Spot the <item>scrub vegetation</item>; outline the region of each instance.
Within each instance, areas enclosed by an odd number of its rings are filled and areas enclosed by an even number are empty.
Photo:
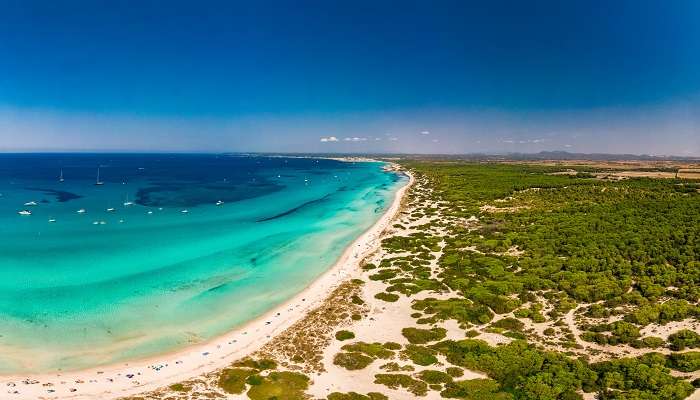
[[[673,352],[700,346],[697,326],[700,272],[700,199],[697,182],[670,179],[662,180],[649,179],[601,180],[593,173],[555,176],[560,167],[529,165],[406,162],[421,184],[412,193],[411,203],[424,205],[412,209],[412,221],[426,221],[416,229],[403,229],[403,234],[384,239],[383,245],[388,253],[368,278],[386,283],[388,292],[411,297],[416,325],[435,325],[454,320],[470,339],[446,340],[444,328],[405,327],[401,332],[408,342],[400,354],[418,366],[432,365],[442,357],[451,365],[486,374],[491,380],[447,380],[441,371],[423,372],[415,378],[435,375],[425,383],[443,385],[442,396],[460,398],[576,399],[584,393],[597,393],[600,398],[684,398],[694,391],[690,381],[671,371],[696,372],[696,354],[686,356]],[[482,335],[501,336],[500,345],[478,339]],[[687,323],[689,328],[667,332],[671,323]]]
[[[227,368],[218,373],[218,385],[226,394],[241,394],[245,392],[248,397],[253,400],[284,399],[291,400],[304,398],[304,392],[308,388],[309,378],[304,374],[288,371],[276,371],[277,365],[273,360],[264,359],[260,360],[247,359],[234,364],[235,368]]]
[[[521,164],[404,160],[400,164],[413,173],[416,183],[407,196],[401,215],[382,242],[381,257],[363,264],[364,284],[354,281],[344,298],[348,307],[343,318],[329,322],[323,347],[335,342],[333,352],[326,358],[337,371],[361,371],[369,376],[362,392],[333,392],[325,396],[330,400],[383,399],[402,392],[402,398],[438,395],[444,398],[501,400],[542,399],[645,399],[678,400],[688,397],[700,383],[700,320],[700,184],[691,180],[623,177],[595,166]],[[228,392],[278,395],[272,387],[287,387],[299,396],[315,378],[313,374],[288,376],[250,364],[241,365],[219,372],[219,385]],[[385,308],[406,310],[396,343],[367,339],[357,326],[382,319]],[[288,361],[294,347],[287,343],[287,354],[276,352],[281,369],[303,369]],[[326,372],[320,357],[309,349],[316,367],[303,372]]]

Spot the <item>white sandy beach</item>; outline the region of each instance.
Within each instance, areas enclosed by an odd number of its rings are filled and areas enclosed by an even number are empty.
[[[409,174],[409,182],[397,191],[391,205],[381,218],[346,249],[334,266],[327,271],[296,296],[260,317],[222,336],[177,352],[146,359],[80,371],[37,375],[8,375],[0,377],[3,399],[113,399],[153,390],[226,367],[235,361],[251,354],[258,350],[273,337],[288,328],[303,317],[307,312],[319,306],[340,283],[360,274],[359,262],[379,248],[382,233],[389,227],[400,209],[403,196],[414,181],[414,177]]]

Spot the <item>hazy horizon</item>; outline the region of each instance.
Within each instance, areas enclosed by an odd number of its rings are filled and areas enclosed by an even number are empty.
[[[537,4],[448,2],[395,4],[367,2],[348,4],[280,2],[273,8],[250,4],[173,2],[166,8],[152,1],[136,6],[32,1],[0,6],[0,80],[0,152],[58,152],[62,151],[137,152],[267,152],[278,153],[495,154],[553,152],[700,156],[700,27],[693,18],[700,14],[700,3],[688,0],[673,2],[541,2]]]

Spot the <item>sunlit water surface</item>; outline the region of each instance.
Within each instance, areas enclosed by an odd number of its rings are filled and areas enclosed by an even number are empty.
[[[166,352],[214,337],[261,314],[294,295],[331,266],[349,244],[376,221],[390,204],[396,190],[406,182],[404,177],[383,171],[381,163],[352,163],[318,159],[255,157],[212,155],[0,155],[0,373],[39,372],[84,368]],[[102,185],[96,185],[98,166]],[[31,211],[31,215],[19,215],[21,210]]]

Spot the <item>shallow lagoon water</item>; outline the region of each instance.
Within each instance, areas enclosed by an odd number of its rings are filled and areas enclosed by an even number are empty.
[[[59,154],[53,155],[0,155],[0,323],[0,373],[44,372],[85,368],[167,352],[212,338],[252,319],[293,296],[331,266],[349,244],[381,216],[405,178],[382,170],[381,163],[350,163],[321,159],[256,157],[221,155],[132,155]],[[103,185],[94,185],[98,165]],[[32,211],[30,216],[17,215],[23,208]],[[65,181],[58,181],[61,168]]]

